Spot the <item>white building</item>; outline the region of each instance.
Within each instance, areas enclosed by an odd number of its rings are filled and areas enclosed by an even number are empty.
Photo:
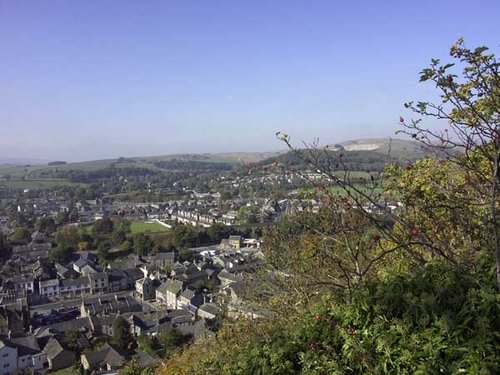
[[[39,284],[39,291],[40,295],[50,298],[57,297],[59,297],[59,279],[51,279],[49,280],[40,281]]]
[[[4,340],[0,340],[0,375],[12,375],[16,372],[17,368],[17,349],[11,346],[6,342]]]

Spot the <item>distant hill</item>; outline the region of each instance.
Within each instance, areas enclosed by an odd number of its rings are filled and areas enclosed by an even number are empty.
[[[390,158],[401,162],[404,161],[410,162],[424,157],[435,152],[424,146],[420,143],[415,141],[402,139],[380,138],[376,139],[361,139],[343,142],[340,145],[347,151],[361,151],[366,150],[386,155]]]
[[[0,167],[7,166],[11,166],[32,165],[42,165],[47,163],[48,161],[44,159],[28,158],[16,158],[0,157]]]
[[[339,169],[346,169],[356,171],[382,171],[387,163],[392,161],[401,164],[407,164],[433,153],[433,151],[414,141],[398,139],[381,138],[379,139],[362,139],[347,141],[316,150],[312,150],[311,155],[317,158],[319,166],[325,167],[328,164]],[[257,163],[260,166],[267,166],[275,164],[280,164],[287,168],[293,168],[306,167],[307,165],[302,159],[292,152],[272,157]]]
[[[56,163],[58,165],[47,165],[47,161],[35,164],[24,163],[27,159],[20,162],[16,163],[17,159],[10,159],[10,163],[6,163],[0,166],[0,177],[3,175],[8,175],[13,178],[19,178],[22,176],[29,176],[32,178],[43,178],[54,177],[54,171],[63,172],[74,171],[93,172],[110,168],[134,168],[149,169],[154,171],[167,170],[191,169],[195,167],[208,170],[228,169],[233,165],[255,163],[286,152],[237,152],[215,153],[193,154],[178,154],[140,157],[121,157],[114,159],[95,160],[91,161],[67,163],[66,164]],[[207,165],[204,169],[202,165]]]
[[[154,171],[163,170],[197,169],[204,170],[226,170],[239,164],[248,164],[267,165],[278,162],[287,167],[300,166],[304,162],[285,150],[272,152],[237,152],[163,155],[139,157],[121,157],[114,159],[98,160],[52,165],[38,165],[26,163],[14,163],[15,160],[11,159],[9,165],[0,165],[0,176],[8,174],[14,178],[24,176],[28,176],[32,178],[43,178],[54,177],[54,171],[64,172],[73,171],[92,172],[110,168],[134,168],[149,169]],[[342,161],[352,170],[382,170],[384,165],[389,161],[396,161],[405,165],[430,153],[418,143],[413,141],[398,139],[381,138],[379,139],[360,139],[342,142],[328,147],[328,154],[332,160],[338,160],[342,153]],[[203,167],[206,162],[214,165]]]
[[[285,153],[287,151],[278,151],[274,152],[236,152],[214,153],[192,154],[178,154],[154,156],[131,158],[129,159],[134,159],[142,161],[149,161],[170,160],[174,159],[184,161],[195,161],[218,162],[237,163],[241,162],[246,163],[253,163]]]

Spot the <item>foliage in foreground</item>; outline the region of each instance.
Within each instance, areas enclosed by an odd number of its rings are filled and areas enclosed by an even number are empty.
[[[401,274],[368,285],[357,292],[352,303],[338,303],[327,296],[299,313],[270,322],[240,322],[226,327],[211,342],[199,342],[182,353],[170,359],[162,373],[199,374],[376,374],[392,373],[409,374],[457,373],[492,374],[500,372],[498,343],[500,339],[500,297],[495,291],[492,272],[489,272],[490,288],[480,288],[472,278],[468,278],[440,263],[430,264],[419,274],[409,278]]]

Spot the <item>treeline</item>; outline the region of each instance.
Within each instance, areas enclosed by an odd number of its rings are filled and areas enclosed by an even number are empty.
[[[37,177],[42,178],[48,178],[67,179],[73,182],[89,183],[98,181],[104,179],[108,179],[117,178],[121,176],[132,177],[140,177],[153,175],[156,173],[153,169],[138,167],[108,167],[92,171],[85,171],[76,169],[64,170],[57,170],[59,169],[41,171],[37,173]]]
[[[233,165],[229,163],[206,162],[200,161],[190,161],[180,160],[173,158],[175,159],[154,162],[154,166],[162,169],[169,170],[186,170],[200,172],[212,172],[229,171],[233,169]]]

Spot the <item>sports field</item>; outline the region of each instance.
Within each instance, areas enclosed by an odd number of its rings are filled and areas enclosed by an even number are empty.
[[[168,228],[159,224],[155,222],[132,222],[131,225],[131,232],[132,234],[139,233],[153,233],[164,232],[168,230]]]

